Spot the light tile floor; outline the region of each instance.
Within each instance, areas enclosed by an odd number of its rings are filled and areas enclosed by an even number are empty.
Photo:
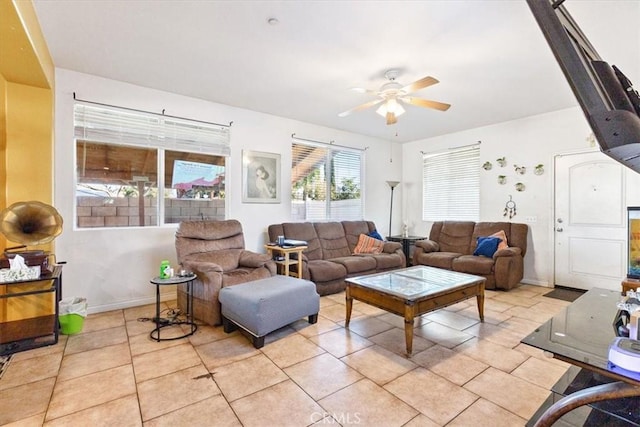
[[[376,426],[523,426],[549,394],[549,389],[569,366],[543,355],[541,351],[519,343],[523,337],[569,303],[542,296],[550,289],[524,284],[508,292],[486,291],[485,322],[479,323],[475,298],[416,319],[413,357],[406,358],[402,318],[356,301],[350,329],[344,329],[344,293],[322,297],[319,321],[312,326],[304,319],[268,335],[265,346],[257,351],[241,333],[225,334],[220,327],[200,326],[195,336],[158,343],[148,337],[153,324],[137,320],[155,315],[154,304],[87,316],[81,335],[61,336],[59,344],[16,354],[0,383],[0,425],[25,426],[74,426],[79,425],[144,426],[306,426],[320,424]],[[162,337],[182,335],[180,327],[163,328]],[[175,307],[175,302],[163,303],[164,308]]]

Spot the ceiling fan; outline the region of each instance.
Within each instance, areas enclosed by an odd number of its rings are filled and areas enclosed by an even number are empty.
[[[408,95],[416,91],[438,83],[439,81],[432,77],[428,76],[418,80],[408,85],[403,86],[396,81],[399,74],[399,70],[389,70],[385,73],[385,77],[388,81],[377,91],[358,88],[351,89],[361,93],[370,93],[378,96],[380,98],[358,106],[339,114],[338,117],[344,117],[354,112],[360,111],[377,105],[382,104],[375,112],[386,118],[386,124],[389,125],[397,123],[397,117],[406,112],[400,103],[405,103],[426,108],[431,108],[442,111],[449,109],[450,105],[445,103],[413,97]]]

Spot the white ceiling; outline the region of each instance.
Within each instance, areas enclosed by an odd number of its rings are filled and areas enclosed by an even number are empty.
[[[524,0],[334,1],[78,0],[34,0],[36,11],[56,67],[63,68],[284,117],[399,142],[411,141],[570,107],[578,105]],[[603,59],[619,66],[633,81],[640,81],[640,1],[605,1],[568,0],[564,3]],[[354,86],[377,90],[384,82],[384,72],[392,67],[402,71],[398,81],[404,85],[431,74],[441,83],[415,92],[415,96],[453,104],[447,112],[408,106],[396,125],[387,126],[374,107],[340,119],[339,113],[376,98],[348,90]],[[268,25],[268,18],[277,17],[279,25]]]

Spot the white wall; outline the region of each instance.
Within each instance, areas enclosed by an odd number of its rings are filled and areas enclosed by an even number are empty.
[[[510,222],[526,222],[530,227],[523,282],[551,287],[553,283],[553,155],[592,147],[592,143],[587,139],[591,133],[589,125],[578,107],[549,113],[404,144],[403,149],[403,167],[402,186],[405,196],[403,200],[403,215],[412,225],[411,234],[428,236],[432,223],[422,221],[422,152],[433,152],[480,142],[480,164],[489,161],[494,165],[490,171],[481,170],[480,221],[510,221],[502,215],[510,194],[516,204],[517,213]],[[517,176],[514,171],[514,164],[527,166],[526,175]],[[533,166],[542,163],[546,172],[539,176],[533,175]],[[514,185],[519,180],[527,186],[524,192],[515,191]],[[496,159],[506,156],[507,166],[502,168],[497,165]],[[507,184],[501,185],[497,183],[497,175],[507,175]],[[536,222],[526,221],[530,218]]]
[[[82,296],[87,297],[91,312],[102,311],[154,302],[155,288],[148,281],[156,275],[161,260],[168,259],[175,265],[174,237],[176,226],[117,229],[90,229],[76,230],[74,222],[74,179],[75,167],[73,129],[73,92],[80,99],[160,113],[164,109],[166,114],[225,124],[233,121],[231,136],[231,155],[227,161],[227,217],[239,220],[243,225],[247,249],[263,252],[267,225],[290,220],[290,196],[287,190],[290,177],[291,151],[291,134],[304,138],[325,141],[356,148],[366,148],[365,183],[365,218],[374,221],[383,234],[387,233],[390,191],[385,181],[401,179],[401,147],[391,142],[292,120],[141,87],[62,69],[56,69],[55,134],[55,205],[65,220],[64,231],[55,241],[57,260],[69,262],[64,268],[63,296]],[[241,158],[243,149],[262,151],[281,154],[282,176],[282,202],[278,204],[242,204],[241,199]],[[400,232],[402,191],[396,191],[394,203],[394,233]]]

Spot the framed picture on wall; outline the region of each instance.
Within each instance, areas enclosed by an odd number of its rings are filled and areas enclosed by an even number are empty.
[[[280,154],[243,150],[242,153],[242,203],[280,203],[281,199],[280,189],[281,185],[280,180],[281,173]]]

